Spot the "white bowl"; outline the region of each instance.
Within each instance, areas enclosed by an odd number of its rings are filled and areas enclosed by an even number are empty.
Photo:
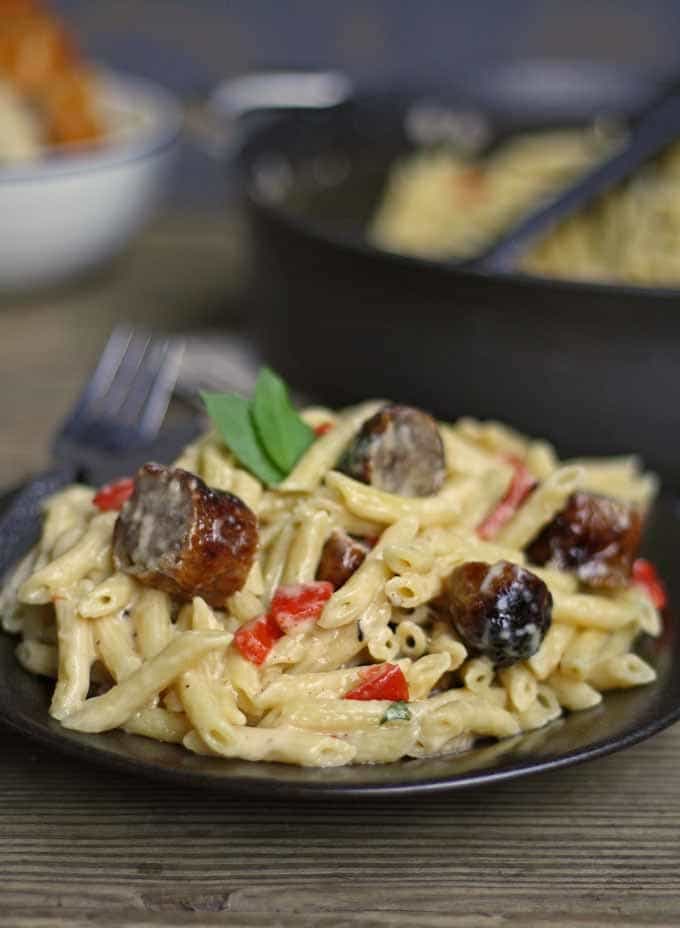
[[[145,80],[108,72],[100,75],[100,101],[110,132],[98,147],[57,153],[49,152],[35,161],[0,168],[0,289],[24,289],[56,283],[92,268],[118,254],[151,216],[164,194],[181,125],[180,109],[163,89]]]

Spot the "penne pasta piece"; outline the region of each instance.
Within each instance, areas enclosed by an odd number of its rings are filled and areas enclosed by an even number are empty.
[[[438,572],[434,572],[427,574],[417,573],[412,571],[392,578],[385,583],[385,591],[391,603],[398,608],[407,609],[414,609],[431,601],[441,592],[442,579]]]
[[[283,725],[335,734],[360,730],[370,730],[378,727],[391,703],[384,700],[371,700],[361,701],[357,700],[302,697],[278,706],[276,713],[270,712],[268,719],[272,721],[276,718],[276,726]]]
[[[481,447],[470,441],[458,431],[450,426],[442,425],[440,431],[445,451],[448,472],[466,476],[484,476],[490,471],[498,469],[507,471],[511,478],[511,469],[494,453]]]
[[[298,529],[293,542],[290,547],[283,576],[283,583],[306,583],[314,580],[321,555],[322,550],[332,528],[332,523],[329,514],[323,510],[316,510],[303,520]]]
[[[608,598],[591,594],[572,594],[556,592],[553,597],[553,621],[581,628],[589,628],[606,631],[612,631],[630,624],[638,619],[638,608],[631,600]]]
[[[81,535],[96,512],[92,504],[94,491],[87,487],[75,485],[67,488],[51,497],[44,506],[44,519],[42,535],[40,541],[40,550],[45,553],[52,552],[57,540],[66,533],[75,528]]]
[[[255,665],[248,661],[232,646],[227,650],[225,658],[225,676],[235,691],[237,699],[237,704],[242,711],[247,711],[251,708],[253,699],[262,687],[262,683],[259,671]]]
[[[423,656],[426,652],[428,648],[428,636],[421,626],[411,621],[407,620],[400,623],[397,627],[395,634],[400,653],[407,657],[415,659]],[[447,654],[447,670],[450,663],[450,659]]]
[[[201,477],[209,486],[222,491],[231,491],[234,481],[235,465],[233,457],[226,447],[208,441],[200,450],[198,470]]]
[[[338,492],[347,508],[361,518],[385,524],[392,524],[404,518],[414,517],[423,525],[434,525],[454,521],[460,516],[465,503],[473,493],[476,485],[474,480],[466,479],[449,480],[436,496],[411,498],[399,496],[363,484],[337,471],[331,471],[326,477],[325,484]]]
[[[451,669],[451,657],[445,653],[427,654],[408,664],[403,668],[409,687],[410,700],[418,700],[426,698],[437,684],[445,673]]]
[[[206,744],[197,732],[190,732],[185,738],[183,743],[188,749],[197,753],[215,754],[227,757],[237,757],[245,760],[297,764],[301,766],[322,767],[338,766],[351,763],[357,750],[350,744],[340,739],[326,736],[322,734],[285,727],[274,729],[244,727],[236,730],[233,740],[223,743],[214,739],[210,745]]]
[[[281,583],[286,563],[295,534],[295,525],[291,522],[287,522],[281,530],[272,545],[267,557],[264,569],[264,589],[267,599],[271,598],[275,590]]]
[[[231,491],[238,497],[244,501],[253,511],[257,512],[259,508],[264,492],[262,485],[258,480],[247,472],[240,468],[235,468],[233,475]]]
[[[527,664],[539,681],[544,681],[556,670],[569,643],[576,633],[576,629],[570,625],[562,624],[553,621],[538,651],[528,659]]]
[[[469,659],[459,670],[459,675],[462,682],[471,692],[478,693],[487,689],[491,686],[494,680],[495,673],[493,665],[488,658],[482,657]]]
[[[548,443],[543,441],[532,441],[528,447],[524,461],[525,466],[537,479],[542,481],[547,479],[560,466],[559,461],[552,446]]]
[[[388,545],[384,548],[383,559],[388,568],[395,574],[402,574],[407,572],[426,573],[432,568],[434,560],[434,552],[423,547],[422,542],[411,542],[409,543]]]
[[[594,707],[602,701],[601,693],[582,680],[577,680],[557,672],[549,677],[547,683],[555,694],[561,706],[571,711],[579,711]]]
[[[504,466],[501,462],[500,466],[487,471],[478,478],[476,492],[470,495],[466,502],[460,518],[456,524],[471,531],[476,529],[489,513],[493,511],[506,494],[512,481],[513,472],[510,467]]]
[[[552,568],[538,567],[531,564],[528,568],[532,573],[544,581],[553,595],[558,592],[574,593],[578,592],[579,584],[575,575],[567,572]]]
[[[507,692],[512,708],[520,712],[525,711],[535,701],[538,691],[538,681],[529,668],[522,663],[518,663],[507,668],[499,670],[498,675],[501,683]]]
[[[212,735],[219,729],[222,733],[221,737],[226,737],[226,732],[246,723],[246,715],[238,708],[236,691],[232,686],[215,680],[211,673],[211,668],[208,662],[215,652],[207,655],[193,667],[183,672],[175,686],[175,690],[184,709],[193,726],[210,747]],[[204,728],[208,715],[211,720],[206,731]]]
[[[663,629],[663,622],[660,614],[645,591],[635,585],[617,595],[620,602],[630,603],[636,614],[635,627],[637,631],[642,631],[654,637],[658,637]]]
[[[60,599],[55,603],[58,649],[58,676],[50,707],[50,715],[61,721],[68,715],[80,709],[86,699],[90,683],[90,669],[95,658],[90,623],[78,616],[74,604],[67,599]]]
[[[319,486],[328,470],[335,466],[343,451],[364,422],[384,404],[376,401],[363,404],[344,413],[335,423],[333,428],[315,441],[297,464],[293,470],[277,488],[280,492],[287,493],[310,492]]]
[[[559,467],[542,483],[534,491],[498,533],[498,542],[517,548],[524,548],[563,507],[571,493],[582,484],[583,470],[577,466]]]
[[[367,556],[361,565],[343,586],[332,595],[324,608],[318,623],[319,627],[328,629],[335,628],[354,622],[364,613],[384,585],[389,573],[383,559],[383,553],[386,548],[395,544],[407,542],[414,538],[418,529],[418,520],[410,516],[397,522],[386,530],[378,543]]]
[[[630,651],[638,633],[637,627],[633,624],[631,624],[608,634],[607,638],[598,655],[598,660],[621,655]]]
[[[62,723],[65,727],[84,732],[101,732],[120,726],[166,688],[182,673],[212,650],[226,648],[233,637],[228,633],[187,631],[174,638],[163,651],[151,660],[143,664],[137,671],[103,695],[91,698],[79,709],[62,718]]]
[[[132,622],[135,630],[137,646],[142,657],[146,660],[153,658],[165,648],[175,633],[171,617],[171,603],[169,594],[149,588],[142,591],[132,610]]]
[[[367,636],[367,648],[370,655],[375,661],[392,661],[399,653],[399,643],[396,635],[388,625],[376,630],[369,636]]]
[[[464,734],[501,738],[509,737],[518,733],[520,729],[517,720],[506,710],[487,702],[473,694],[467,694],[459,699],[431,709],[427,704],[429,700],[419,706],[422,711],[421,724],[422,738],[434,737],[446,741]]]
[[[509,454],[524,460],[527,449],[527,440],[513,429],[499,422],[493,421],[482,422],[469,417],[463,417],[457,421],[454,427],[457,434],[481,448],[496,455]]]
[[[430,641],[429,647],[430,653],[445,653],[449,655],[451,661],[450,668],[452,671],[458,669],[466,659],[468,655],[465,647],[455,634],[453,634],[448,624],[442,623],[435,623]]]
[[[284,705],[296,699],[313,698],[340,698],[360,682],[366,670],[366,666],[357,666],[330,671],[300,674],[282,674],[254,697],[253,702],[259,710],[266,711],[278,705]],[[402,660],[397,663],[407,673],[412,663],[408,660]]]
[[[133,578],[123,573],[115,573],[110,577],[98,583],[92,591],[79,600],[78,611],[80,615],[86,618],[97,618],[121,611],[125,608],[131,606],[139,591],[139,586]]]
[[[658,490],[658,480],[652,474],[641,474],[638,459],[634,456],[625,456],[620,458],[592,459],[585,458],[572,460],[566,463],[582,467],[583,476],[580,488],[589,491],[614,496],[647,509]]]
[[[591,686],[598,690],[604,690],[626,688],[648,684],[656,679],[656,672],[644,660],[634,653],[629,653],[608,657],[592,665],[588,670],[587,681]]]
[[[181,743],[191,729],[190,723],[185,715],[179,712],[171,712],[159,707],[144,708],[135,714],[123,725],[123,729],[129,733],[135,734],[163,742],[170,743]]]
[[[61,595],[81,579],[96,569],[111,569],[111,547],[112,531],[117,513],[104,513],[93,518],[81,538],[64,553],[32,574],[23,584],[19,591],[19,601],[33,604],[50,602],[54,596]]]
[[[576,680],[582,680],[586,678],[589,666],[597,661],[600,653],[609,636],[607,632],[597,629],[585,629],[579,632],[571,639],[564,652],[560,661],[559,668],[561,674]]]
[[[538,688],[536,698],[526,710],[515,713],[522,731],[531,731],[544,726],[558,718],[562,713],[560,704],[556,694],[548,685],[541,683]]]
[[[369,731],[353,731],[343,735],[343,741],[353,746],[355,750],[353,761],[357,763],[386,763],[395,761],[402,757],[411,755],[418,739],[420,730],[418,723],[413,720],[408,721],[398,720],[380,725],[377,730]]]
[[[135,649],[132,628],[128,619],[123,614],[105,616],[102,618],[94,620],[92,632],[96,654],[103,662],[113,678],[118,682],[122,681],[138,670],[142,665],[142,660]]]

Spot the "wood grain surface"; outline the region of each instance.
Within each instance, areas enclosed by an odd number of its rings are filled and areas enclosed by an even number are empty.
[[[444,796],[380,801],[264,802],[135,779],[49,752],[8,730],[0,729],[0,925],[15,928],[89,928],[93,926],[280,926],[284,928],[449,928],[529,926],[540,928],[671,926],[680,925],[680,725],[624,752],[567,770]],[[0,312],[0,480],[7,485],[45,462],[48,435],[69,405],[114,320],[121,317],[174,328],[234,318],[235,264],[224,259],[238,251],[223,223],[174,218],[152,230],[130,257],[113,269],[71,291],[31,301],[6,301]]]
[[[530,925],[579,926],[677,925],[680,920],[680,812],[677,781],[680,729],[676,727],[626,752],[564,771],[435,798],[333,802],[261,802],[133,779],[50,754],[12,734],[2,735],[3,762],[0,771],[0,856],[2,924],[64,926],[96,923],[132,926],[167,924],[319,926],[479,926]]]

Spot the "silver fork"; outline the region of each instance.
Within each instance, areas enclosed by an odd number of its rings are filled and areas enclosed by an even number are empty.
[[[150,334],[121,326],[114,330],[96,367],[70,414],[65,419],[53,443],[53,454],[57,464],[53,469],[38,475],[14,495],[0,517],[0,577],[11,564],[17,553],[26,550],[35,540],[40,509],[44,498],[77,479],[104,481],[130,472],[140,463],[139,458],[156,437],[165,416],[179,370],[184,346],[183,341],[173,338],[152,338]]]
[[[169,337],[155,338],[147,332],[119,325],[111,335],[94,371],[73,408],[62,424],[53,446],[55,455],[59,458],[93,450],[112,452],[149,445],[158,433],[164,419],[180,369],[184,347],[183,340]]]

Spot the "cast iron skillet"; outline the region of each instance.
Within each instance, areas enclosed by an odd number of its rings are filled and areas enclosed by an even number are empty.
[[[421,91],[355,94],[344,104],[322,111],[290,111],[252,129],[237,160],[256,248],[253,327],[264,357],[297,387],[337,405],[376,394],[413,402],[449,419],[463,414],[497,418],[556,442],[564,454],[640,452],[668,483],[680,483],[680,407],[673,398],[680,353],[680,291],[542,279],[390,254],[370,246],[363,231],[379,197],[390,165],[413,145],[405,127],[414,108],[426,101],[487,115],[496,136],[522,129],[582,124],[599,115],[622,117],[638,112],[659,85],[651,78],[600,64],[553,62],[526,62],[478,74],[445,95]]]

